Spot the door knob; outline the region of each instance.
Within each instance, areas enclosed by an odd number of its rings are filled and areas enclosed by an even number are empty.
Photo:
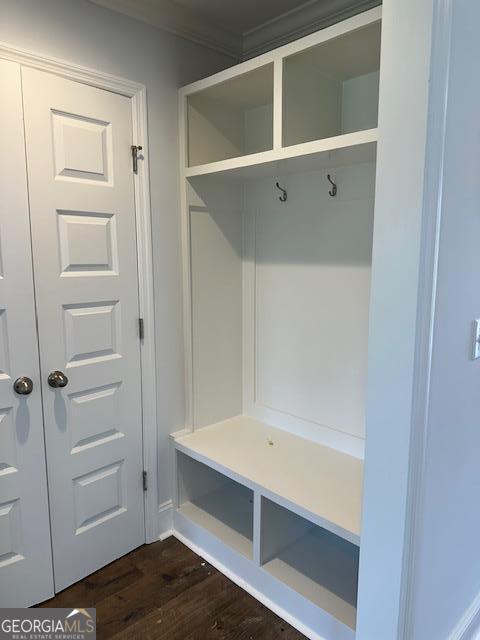
[[[20,395],[28,395],[32,393],[33,387],[33,383],[31,379],[27,377],[23,376],[18,378],[14,382],[13,387],[15,392]]]
[[[65,387],[68,383],[68,379],[66,375],[62,372],[57,370],[50,373],[48,377],[48,383],[50,387],[55,388],[61,388]]]

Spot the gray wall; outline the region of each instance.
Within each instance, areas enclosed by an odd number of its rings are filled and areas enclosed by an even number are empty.
[[[418,532],[417,566],[414,581],[413,640],[446,639],[477,597],[476,607],[480,606],[480,504],[480,360],[471,360],[473,319],[480,317],[480,78],[477,68],[480,52],[478,29],[480,21],[480,3],[476,0],[458,0],[453,3],[453,22],[447,114],[441,218],[430,393],[424,476],[424,492]]]
[[[171,497],[168,466],[168,433],[184,426],[184,395],[181,260],[178,191],[177,87],[209,75],[234,63],[232,59],[124,16],[102,8],[85,0],[0,0],[0,40],[18,47],[121,76],[146,85],[148,101],[150,169],[154,259],[158,397],[159,497],[160,504]]]

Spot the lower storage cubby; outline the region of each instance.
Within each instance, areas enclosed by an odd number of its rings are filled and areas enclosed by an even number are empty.
[[[182,515],[220,539],[224,543],[249,559],[253,559],[253,492],[247,488],[209,467],[182,453],[177,451],[178,505],[178,510]]]
[[[358,547],[263,497],[262,501],[261,530],[261,562],[264,570],[319,607],[352,629],[356,627],[356,611],[359,551]]]

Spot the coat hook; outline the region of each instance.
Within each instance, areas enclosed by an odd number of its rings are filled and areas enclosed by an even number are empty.
[[[282,195],[278,197],[281,202],[286,202],[287,200],[287,191],[280,186],[279,182],[276,182],[276,186],[281,192],[282,190]]]
[[[332,189],[330,191],[329,189],[329,194],[331,197],[335,197],[337,194],[337,186],[335,182],[332,179],[330,174],[327,174],[327,178],[331,185],[332,185]]]

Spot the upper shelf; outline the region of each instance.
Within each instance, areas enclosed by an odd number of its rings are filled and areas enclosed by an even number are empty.
[[[269,64],[220,84],[193,94],[187,97],[188,165],[193,166],[269,150],[273,148],[273,64]]]
[[[364,162],[375,162],[376,154],[377,129],[357,132],[269,151],[222,161],[209,163],[185,169],[185,178],[193,178],[201,176],[223,176],[230,179],[242,179],[260,177],[286,175],[292,173],[311,171],[328,167],[337,167]]]
[[[293,171],[297,166],[299,157],[308,156],[307,166],[313,163],[313,168],[333,163],[336,159],[324,154],[341,150],[339,164],[362,161],[363,155],[372,156],[372,145],[376,140],[380,54],[381,12],[379,8],[368,11],[189,86],[180,90],[181,108],[180,126],[183,151],[182,169],[186,178],[261,166],[268,172],[278,169],[269,165],[280,162],[282,171],[286,162],[293,159]],[[358,161],[358,146],[371,145],[362,150]]]
[[[239,416],[211,426],[203,428],[185,436],[177,437],[175,443],[176,448],[254,490],[260,490],[263,494],[302,516],[356,545],[360,542],[362,481],[363,477],[363,462],[358,459],[267,425],[248,417]]]
[[[378,119],[378,101],[380,54],[380,23],[376,22],[290,56],[284,60],[283,73],[283,144],[287,146],[364,130],[376,128]]]

